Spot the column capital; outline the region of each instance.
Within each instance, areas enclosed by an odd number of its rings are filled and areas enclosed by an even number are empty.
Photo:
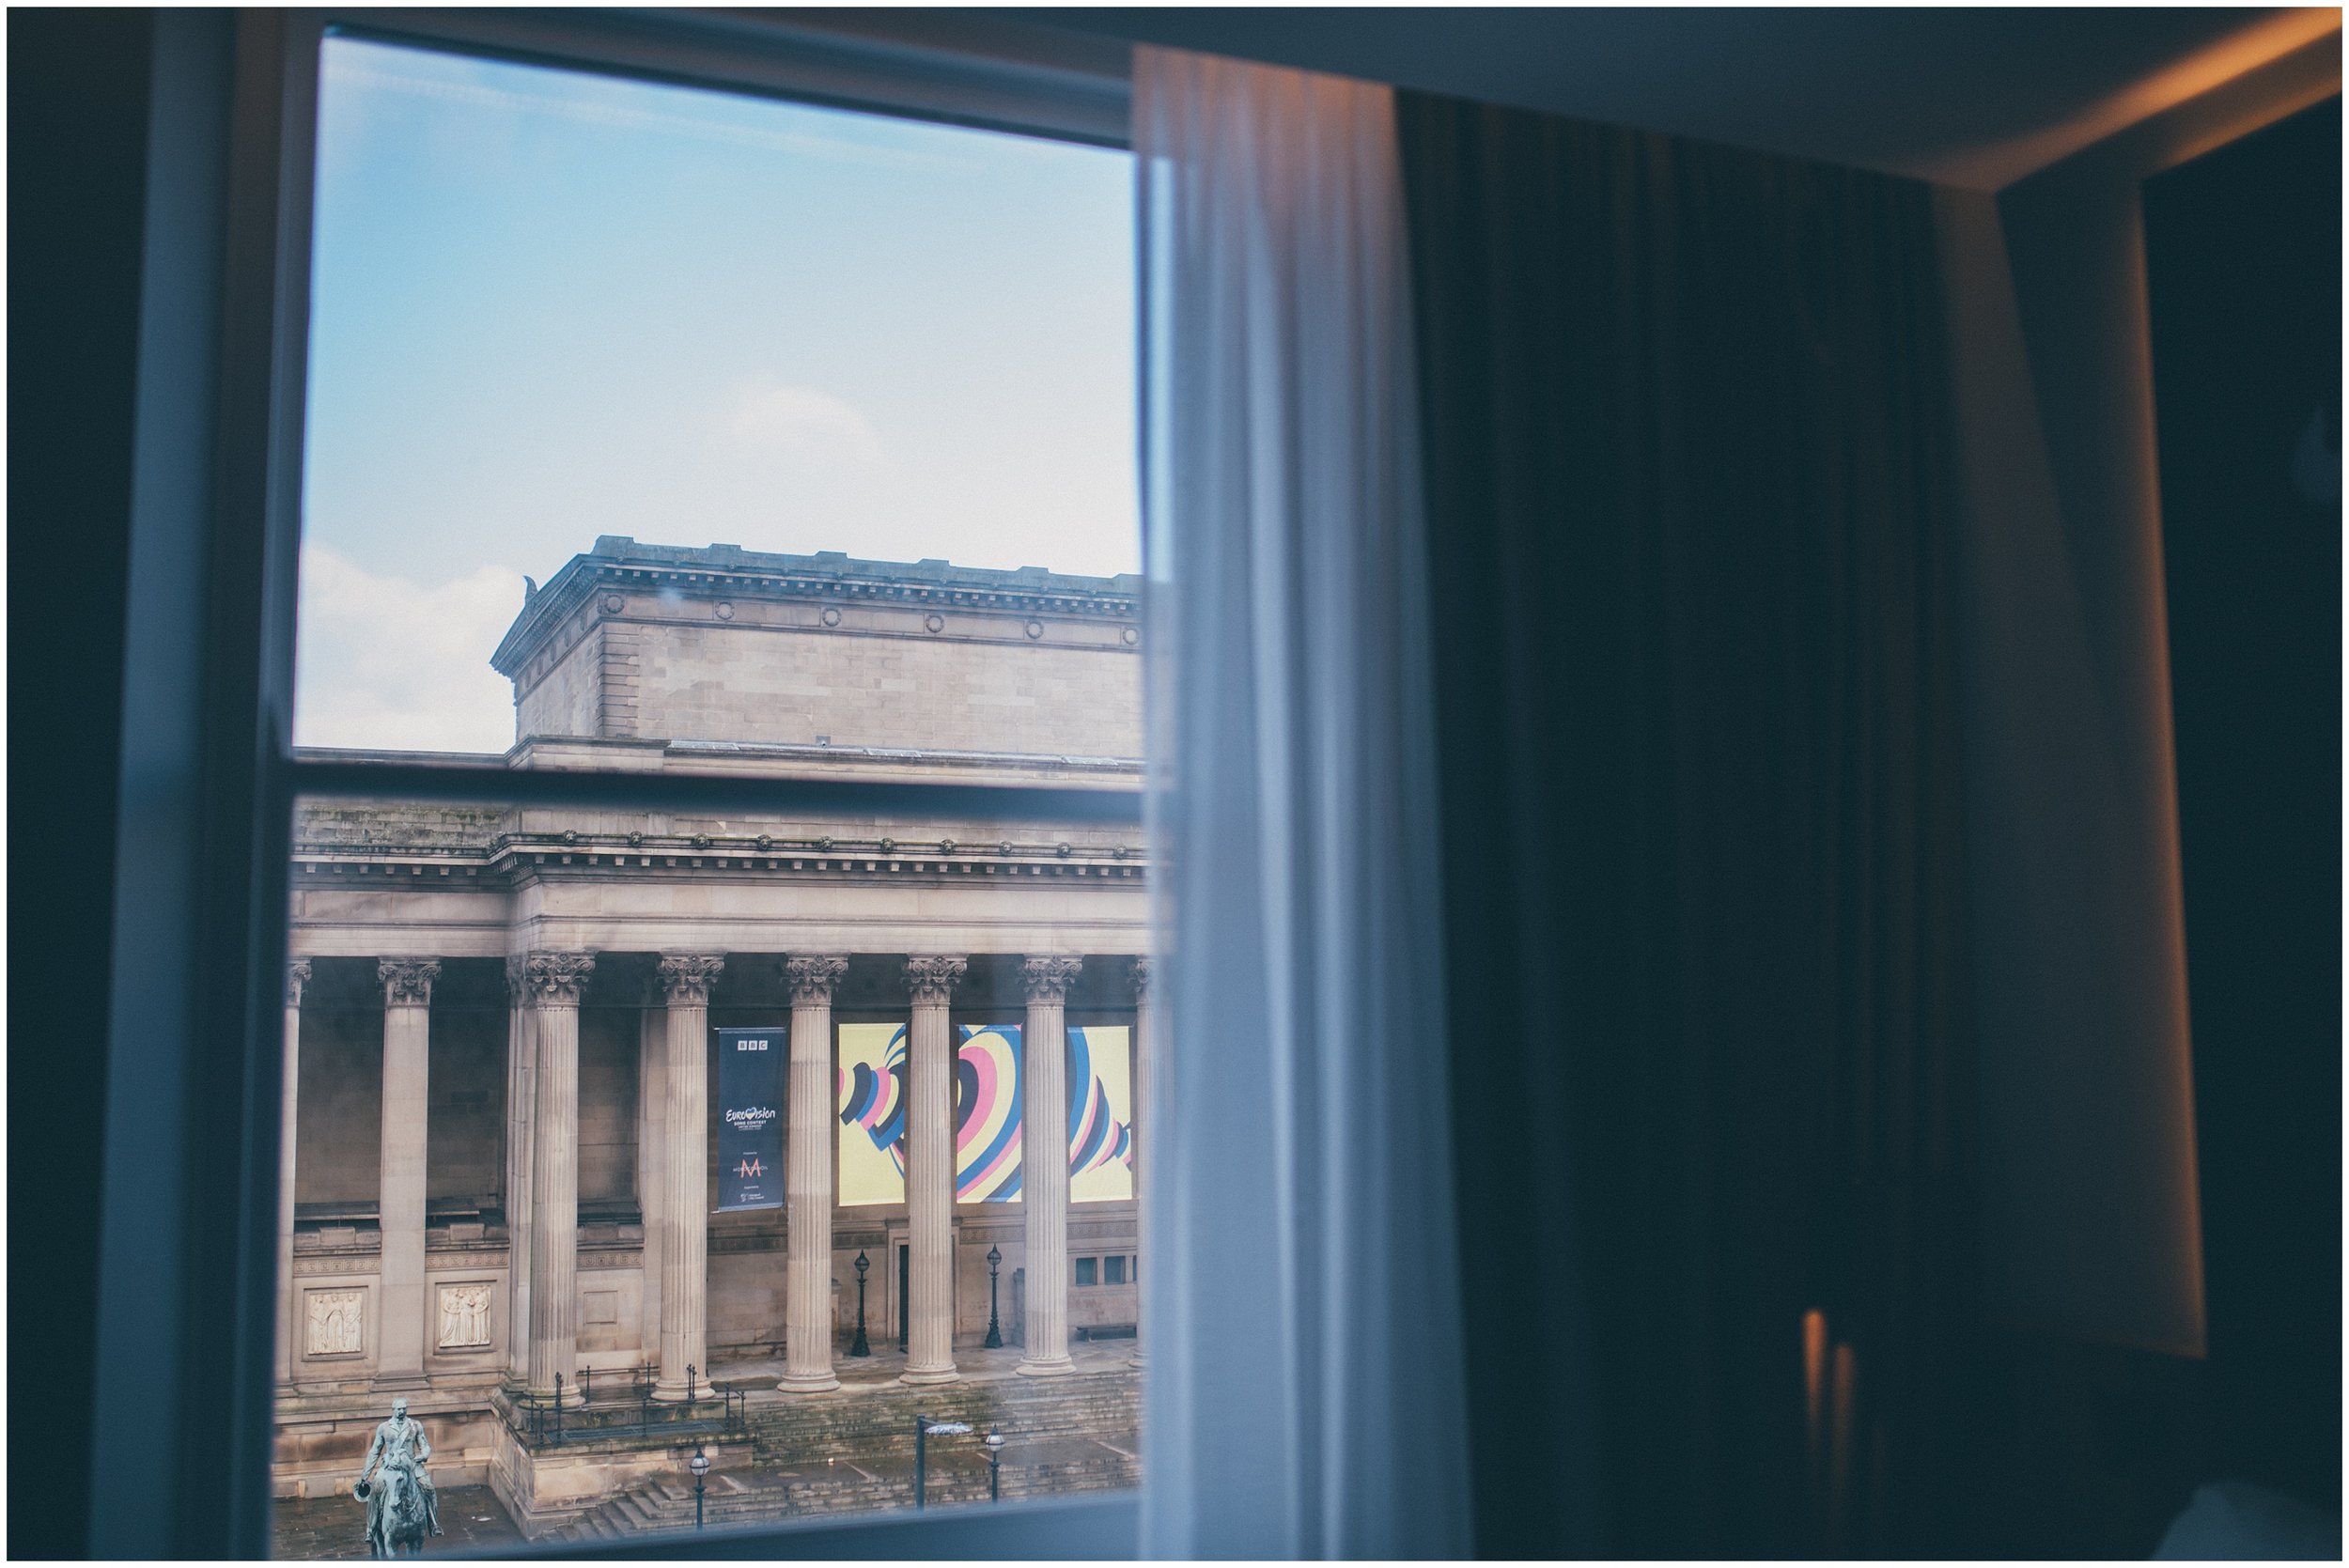
[[[584,985],[595,967],[596,957],[592,952],[539,950],[531,952],[525,959],[524,975],[529,996],[542,1007],[577,1007]]]
[[[670,1006],[707,1006],[711,987],[725,963],[725,955],[711,954],[665,954],[660,957],[658,968],[659,983]]]
[[[1137,1001],[1145,1001],[1149,1000],[1151,989],[1155,982],[1154,960],[1148,956],[1140,956],[1133,959],[1130,977],[1130,981]]]
[[[433,984],[442,968],[437,958],[380,958],[378,969],[379,980],[384,986],[386,1006],[428,1006]]]
[[[529,994],[529,983],[527,970],[527,958],[521,955],[509,955],[504,959],[506,984],[510,1003],[518,1007],[527,1001]]]
[[[786,958],[782,967],[795,1002],[830,1003],[835,987],[846,973],[848,957],[838,955],[793,955]]]
[[[288,1007],[298,1007],[302,1001],[304,988],[312,975],[312,962],[308,959],[298,958],[288,960],[286,972],[285,1004]]]
[[[967,971],[968,958],[962,955],[914,955],[907,957],[904,978],[912,1001],[918,1003],[943,1004],[949,1000],[953,988]]]
[[[1079,955],[1031,955],[1023,961],[1022,980],[1028,1001],[1032,1002],[1065,1002],[1067,990],[1079,975],[1083,961]]]

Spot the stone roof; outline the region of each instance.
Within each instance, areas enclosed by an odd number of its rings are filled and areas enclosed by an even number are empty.
[[[866,560],[830,551],[808,555],[751,551],[724,542],[700,547],[645,544],[628,536],[600,536],[589,551],[575,556],[542,588],[533,591],[490,660],[500,673],[513,677],[563,622],[605,585],[660,588],[694,597],[949,604],[1009,613],[1041,613],[1130,622],[1138,617],[1142,580],[1136,573],[1103,577],[1058,573],[1038,566],[1009,569],[959,567],[937,558],[910,563]]]

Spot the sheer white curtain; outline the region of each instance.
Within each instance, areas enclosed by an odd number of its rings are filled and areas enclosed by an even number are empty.
[[[1164,1134],[1151,1152],[1143,1552],[1149,1557],[1457,1557],[1470,1550],[1451,1165],[1423,529],[1408,266],[1391,90],[1350,81],[1145,47],[1135,52],[1133,130],[1141,226],[1146,566],[1150,597],[1153,846],[1159,858],[1167,1045],[1158,1055]]]

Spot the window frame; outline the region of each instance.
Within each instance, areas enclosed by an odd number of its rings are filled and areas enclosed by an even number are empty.
[[[105,1144],[112,1174],[101,1196],[93,1466],[88,1546],[96,1557],[268,1556],[273,1418],[279,1093],[291,822],[297,799],[379,797],[676,810],[817,809],[1143,826],[1140,792],[1060,787],[536,771],[443,760],[412,763],[299,753],[290,741],[319,51],[328,33],[1108,147],[1127,146],[1127,53],[1123,46],[962,14],[426,11],[352,8],[161,14],[157,23],[133,495],[117,940],[107,995]],[[931,1514],[815,1521],[597,1547],[569,1542],[520,1554],[580,1557],[1131,1557],[1137,1549],[1136,1493]],[[118,1173],[129,1150],[145,1157],[135,1183]]]

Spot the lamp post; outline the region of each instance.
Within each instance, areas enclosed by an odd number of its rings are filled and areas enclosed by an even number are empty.
[[[1004,1440],[999,1426],[991,1425],[984,1441],[990,1468],[990,1502],[1000,1501],[1000,1462]]]
[[[918,1511],[926,1509],[926,1437],[930,1435],[968,1434],[972,1428],[967,1422],[938,1421],[918,1413],[914,1418],[916,1443],[915,1507]]]
[[[866,1277],[870,1263],[865,1253],[861,1250],[854,1262],[858,1294],[856,1327],[853,1341],[847,1354],[852,1358],[865,1358],[871,1355],[866,1327]]]
[[[697,1531],[704,1528],[704,1498],[707,1475],[711,1466],[702,1446],[698,1445],[688,1465],[693,1476],[696,1514],[695,1528]]]
[[[990,1268],[989,1284],[989,1324],[984,1343],[984,1348],[994,1349],[1003,1347],[998,1311],[998,1278],[1002,1255],[998,1247],[991,1246],[987,1257]]]

